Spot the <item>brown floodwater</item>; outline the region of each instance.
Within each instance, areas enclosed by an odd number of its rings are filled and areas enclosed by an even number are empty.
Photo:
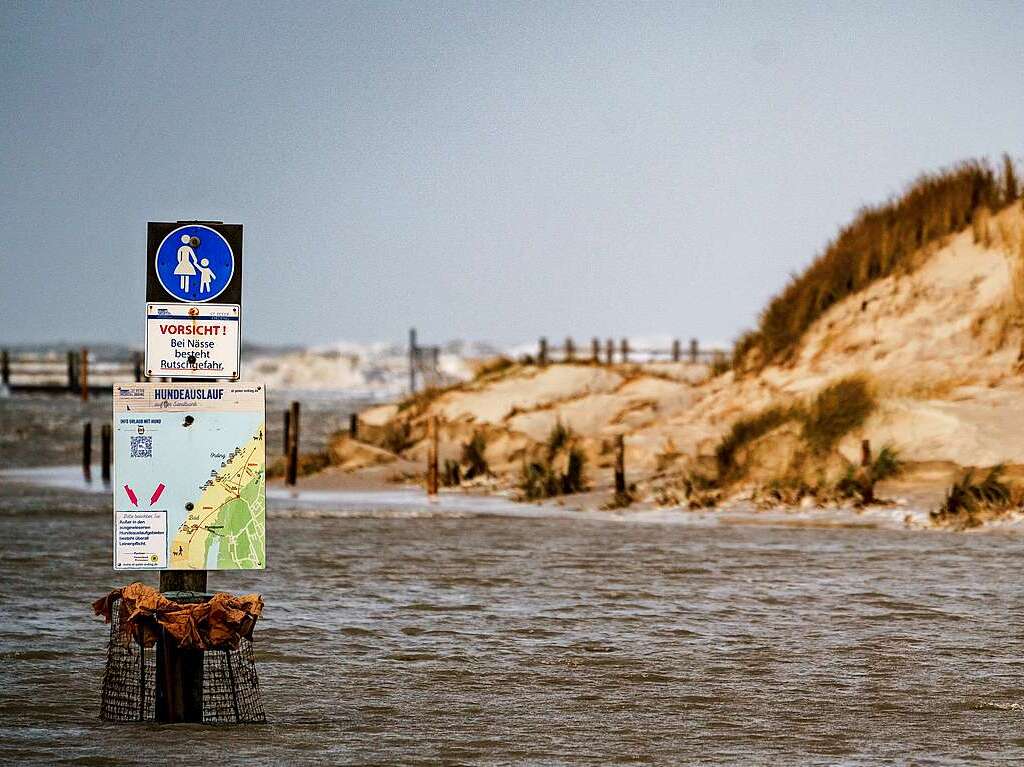
[[[520,507],[475,498],[427,505],[413,492],[292,499],[278,494],[269,503],[267,572],[211,574],[211,587],[238,592],[261,591],[268,605],[254,644],[269,724],[223,727],[104,724],[98,717],[107,628],[90,614],[89,602],[131,577],[110,570],[109,498],[100,494],[23,484],[0,478],[0,764],[439,764],[683,764],[950,764],[1024,761],[1024,607],[1020,575],[1024,541],[1018,531],[961,534],[890,529],[711,524],[685,512],[608,516]]]

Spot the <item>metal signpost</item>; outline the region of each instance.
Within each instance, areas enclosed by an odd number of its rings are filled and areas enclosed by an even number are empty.
[[[113,565],[116,570],[159,570],[161,592],[206,592],[209,569],[265,569],[265,391],[261,384],[240,383],[242,225],[208,221],[153,222],[148,224],[145,377],[154,381],[114,385]],[[157,655],[157,714],[159,721],[202,721],[203,653],[180,650],[168,641]]]

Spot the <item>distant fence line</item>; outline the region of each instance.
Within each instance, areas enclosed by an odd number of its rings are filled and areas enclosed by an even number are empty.
[[[606,339],[603,344],[599,338],[592,338],[588,348],[577,345],[571,337],[567,337],[562,346],[553,346],[546,337],[541,337],[538,342],[537,355],[531,361],[542,366],[554,362],[588,361],[599,364],[613,364],[617,358],[620,363],[643,360],[648,362],[655,361],[669,361],[678,363],[703,364],[721,364],[727,359],[727,352],[721,349],[701,349],[698,339],[691,339],[685,350],[680,339],[675,339],[670,347],[656,348],[632,347],[627,338],[622,338],[617,345],[613,339]]]
[[[67,393],[82,393],[109,391],[113,383],[128,380],[143,381],[143,360],[141,352],[134,352],[127,356],[101,357],[84,348],[78,351],[56,352],[12,352],[6,349],[0,351],[0,383],[10,392]]]

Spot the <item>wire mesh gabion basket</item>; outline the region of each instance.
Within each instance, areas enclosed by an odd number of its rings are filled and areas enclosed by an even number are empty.
[[[115,603],[112,611],[106,665],[102,687],[100,719],[113,722],[157,722],[156,698],[157,648],[146,648],[132,640],[126,641],[121,630],[119,605]],[[243,637],[237,649],[208,650],[203,653],[202,668],[202,723],[225,724],[266,723],[266,716],[262,703],[251,639]]]

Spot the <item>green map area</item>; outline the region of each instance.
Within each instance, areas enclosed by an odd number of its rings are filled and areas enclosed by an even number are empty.
[[[229,456],[223,467],[204,485],[202,495],[176,531],[170,547],[170,565],[177,569],[261,569],[265,567],[265,469],[262,424],[246,445],[237,447]]]

